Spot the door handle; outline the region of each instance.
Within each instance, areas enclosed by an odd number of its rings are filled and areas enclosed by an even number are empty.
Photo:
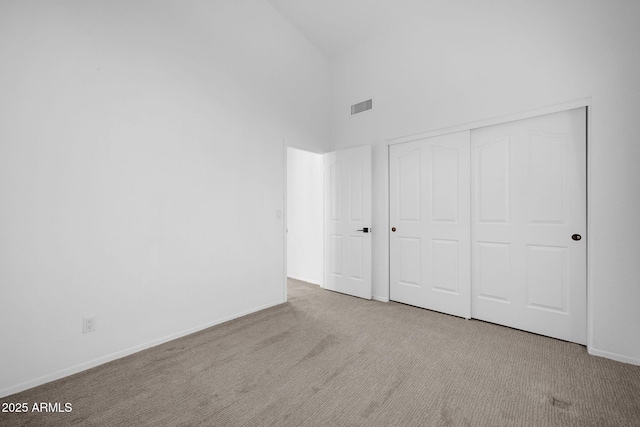
[[[362,227],[364,228],[356,231],[359,231],[365,233],[369,233],[371,230],[371,228],[366,227]]]
[[[582,239],[581,235],[577,234],[573,234],[572,237],[572,238],[574,241],[578,241]]]

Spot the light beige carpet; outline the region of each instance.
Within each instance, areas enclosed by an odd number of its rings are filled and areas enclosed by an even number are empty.
[[[1,426],[266,426],[640,426],[640,367],[588,355],[585,347],[478,321],[471,321],[395,303],[376,303],[322,290],[316,286],[290,280],[289,302],[185,337],[44,386],[1,399],[2,402],[72,402],[71,413],[0,414]]]

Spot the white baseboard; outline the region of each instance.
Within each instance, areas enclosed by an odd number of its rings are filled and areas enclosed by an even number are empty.
[[[176,333],[135,346],[104,356],[67,368],[27,381],[11,386],[5,388],[0,390],[0,398],[4,397],[50,382],[63,378],[130,355],[141,351],[167,342],[208,328],[256,312],[284,303],[281,301],[277,301],[213,321]]]
[[[300,276],[292,275],[287,275],[287,277],[293,279],[305,282],[316,285],[321,286],[321,282],[317,280],[314,280],[306,278]]]
[[[372,295],[372,299],[377,301],[384,302],[388,302],[390,301],[389,298],[377,296],[376,295]]]
[[[586,349],[590,355],[602,357],[610,359],[621,362],[640,366],[640,359],[622,355],[602,350],[595,349],[591,348]]]

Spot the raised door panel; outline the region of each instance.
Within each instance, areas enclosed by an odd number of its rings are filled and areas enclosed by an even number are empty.
[[[568,296],[569,290],[567,258],[567,248],[545,246],[527,245],[527,274],[526,278],[527,306],[533,309],[552,311],[558,313],[568,313]]]
[[[421,287],[421,267],[422,263],[421,238],[405,237],[401,237],[398,239],[399,245],[399,256],[400,260],[399,265],[399,279],[398,283],[402,286]]]
[[[474,279],[477,285],[478,291],[477,296],[482,299],[495,301],[501,303],[510,303],[510,284],[511,280],[510,273],[510,245],[505,243],[483,242],[476,242],[476,275]]]
[[[361,222],[363,219],[363,184],[364,180],[363,176],[364,170],[362,160],[355,159],[350,162],[349,175],[349,181],[348,185],[349,189],[348,197],[349,205],[349,217],[351,222]]]
[[[510,135],[501,135],[481,145],[476,146],[475,151],[476,174],[475,178],[476,194],[476,217],[478,223],[508,223],[510,219]]]
[[[363,254],[364,246],[363,237],[359,236],[349,236],[349,255],[350,277],[351,279],[360,281],[363,280],[363,272],[364,268],[363,261]]]
[[[528,168],[529,172],[527,176],[529,210],[529,222],[533,224],[563,224],[565,220],[566,205],[567,201],[565,196],[566,174],[565,160],[566,156],[566,136],[563,134],[543,132],[531,132],[530,138],[528,162]]]
[[[421,219],[420,211],[421,201],[421,150],[417,148],[401,156],[397,159],[398,167],[398,177],[396,186],[398,203],[397,207],[399,220],[417,222]]]
[[[343,237],[340,235],[331,235],[330,238],[330,273],[332,276],[343,277]]]
[[[335,221],[342,221],[342,161],[333,161],[330,166],[330,186],[329,190],[330,210],[330,220]]]
[[[436,146],[431,147],[431,163],[430,167],[431,177],[431,221],[438,222],[456,223],[458,220],[458,203],[459,185],[458,180],[459,172],[459,160],[458,149]]]
[[[455,240],[432,239],[431,243],[432,269],[432,291],[449,293],[455,295],[459,295],[460,287],[459,242]]]

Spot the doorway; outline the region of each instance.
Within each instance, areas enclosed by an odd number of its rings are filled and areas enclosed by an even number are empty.
[[[287,224],[286,245],[287,249],[286,274],[288,278],[321,286],[323,282],[323,154],[313,152],[288,146],[286,154],[286,163],[287,167],[286,178]]]

